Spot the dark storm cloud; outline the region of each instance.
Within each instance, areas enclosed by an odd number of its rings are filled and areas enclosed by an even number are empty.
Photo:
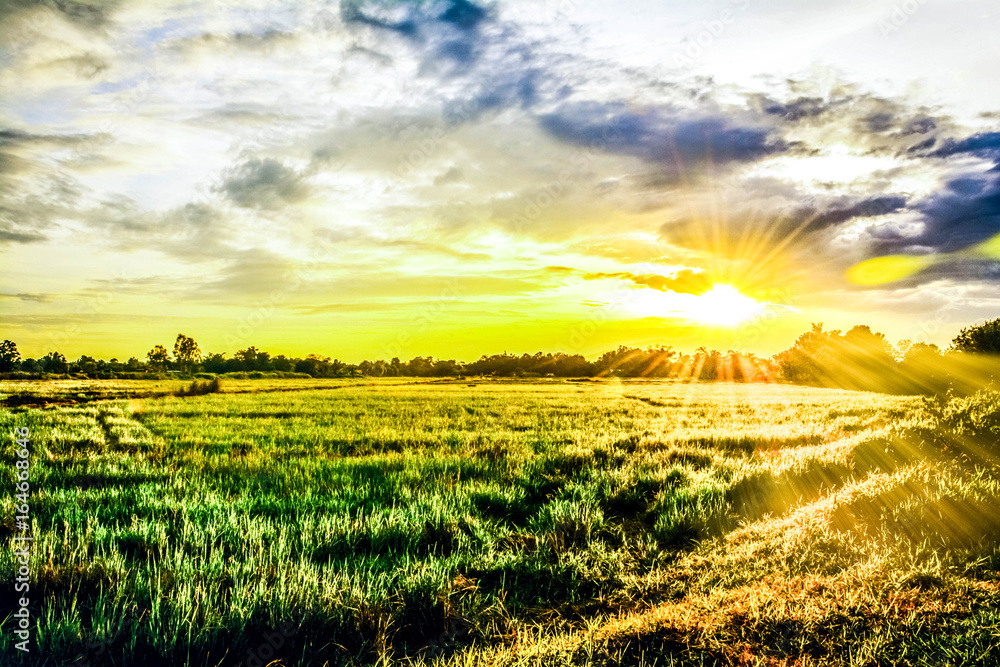
[[[884,232],[874,239],[878,250],[884,252],[899,251],[918,246],[926,251],[951,252],[964,249],[984,241],[1000,233],[1000,179],[992,174],[985,176],[971,176],[954,179],[941,191],[918,202],[914,207],[920,214],[924,229],[917,235],[894,234],[891,229]]]
[[[951,138],[943,140],[935,151],[931,155],[935,157],[947,157],[959,154],[971,154],[978,157],[1000,160],[1000,132],[983,132],[960,140],[956,140]]]
[[[252,157],[225,172],[223,181],[216,189],[240,207],[275,210],[285,205],[301,201],[308,196],[310,189],[305,180],[305,176],[287,167],[276,159]]]
[[[557,111],[540,116],[540,125],[551,135],[566,142],[598,150],[635,156],[647,161],[662,164],[675,172],[702,163],[751,162],[791,148],[772,129],[764,127],[740,126],[716,116],[688,118],[666,111],[656,110],[642,113],[629,110],[623,103],[582,102],[563,105]]]
[[[823,210],[812,208],[803,208],[792,217],[792,223],[805,223],[807,230],[814,231],[843,223],[856,218],[866,218],[883,216],[905,208],[907,201],[907,197],[898,196],[879,196],[866,199],[844,206],[833,206]]]

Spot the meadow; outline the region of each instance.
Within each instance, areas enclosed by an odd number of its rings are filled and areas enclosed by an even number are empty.
[[[12,603],[3,602],[0,660],[4,665],[637,665],[1000,665],[1000,394],[937,399],[779,385],[602,380],[568,381],[401,380],[225,380],[219,393],[177,397],[181,382],[0,382],[2,432],[28,426],[31,433],[32,595],[38,599],[34,647],[28,659],[13,648]],[[14,453],[11,441],[1,449],[3,542],[14,536]],[[11,546],[0,552],[0,577],[9,586],[17,569]]]

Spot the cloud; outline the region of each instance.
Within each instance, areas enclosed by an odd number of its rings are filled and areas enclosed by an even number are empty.
[[[935,157],[948,157],[961,154],[969,154],[982,158],[996,160],[998,169],[1000,169],[1000,132],[983,132],[958,140],[950,138],[943,140],[929,155]],[[932,143],[927,148],[933,147]]]
[[[277,210],[288,204],[300,202],[309,196],[311,189],[305,181],[306,176],[289,168],[274,158],[249,157],[240,164],[233,167],[224,174],[223,182],[216,188],[237,205],[246,208]]]
[[[187,297],[191,299],[203,299],[234,303],[242,302],[246,299],[261,299],[268,295],[281,294],[278,300],[282,302],[299,289],[303,268],[289,259],[264,248],[251,248],[232,252],[228,265],[218,272],[216,279],[188,290]]]
[[[691,269],[682,269],[667,276],[656,274],[636,274],[628,272],[598,273],[585,273],[581,276],[585,280],[616,279],[629,281],[637,285],[661,291],[697,295],[703,294],[712,288],[713,282],[707,274],[702,271]],[[564,267],[548,267],[552,269],[560,269]]]
[[[418,30],[418,20],[414,16],[417,11],[417,6],[409,6],[404,3],[366,2],[362,0],[342,0],[340,7],[342,20],[348,24],[359,24],[398,33],[407,37],[416,37]]]
[[[820,116],[831,108],[831,104],[819,97],[799,97],[791,101],[783,103],[767,98],[762,98],[760,102],[762,110],[766,113],[777,116],[789,122],[795,122],[805,118],[814,118]]]
[[[9,128],[0,130],[0,243],[34,243],[46,240],[45,232],[53,226],[56,218],[73,216],[79,211],[82,188],[76,180],[62,169],[54,170],[48,157],[51,153],[79,147],[87,142],[101,139],[102,135],[34,133]]]
[[[375,0],[341,0],[341,16],[346,25],[361,25],[397,34],[412,41],[427,45],[427,55],[465,67],[469,66],[475,62],[480,52],[479,27],[489,19],[489,11],[467,0],[449,0],[425,3],[388,2]]]
[[[111,64],[109,60],[97,54],[88,51],[83,53],[51,61],[45,65],[51,68],[63,68],[75,73],[76,76],[83,79],[92,79],[111,67]]]
[[[267,55],[280,48],[294,44],[299,35],[295,32],[266,27],[257,32],[239,31],[228,33],[207,32],[188,37],[182,37],[171,41],[165,45],[168,50],[177,53],[189,55],[198,54],[217,57],[221,54],[242,51],[256,52]]]
[[[0,243],[10,242],[11,243],[21,243],[23,244],[43,241],[47,238],[38,232],[20,231],[12,227],[8,222],[0,220]]]
[[[793,128],[810,146],[821,146],[833,143],[848,143],[866,152],[901,155],[923,152],[936,143],[939,134],[952,128],[949,119],[932,113],[926,108],[909,106],[902,100],[884,98],[852,85],[843,84],[834,87],[823,94],[797,95],[781,101],[770,95],[748,94],[748,106],[764,116],[779,119],[785,128]],[[815,85],[802,81],[789,81],[788,86],[792,91],[815,90]]]
[[[0,299],[15,299],[40,303],[48,303],[51,299],[51,295],[40,293],[18,293],[14,294],[10,293],[0,293]]]
[[[75,24],[89,28],[99,28],[105,25],[114,11],[121,4],[116,0],[91,0],[85,1],[63,0],[52,2],[48,0],[7,0],[0,4],[0,19],[8,20],[19,13],[32,10],[37,11],[58,12],[67,20]]]
[[[858,218],[868,218],[884,216],[902,209],[906,206],[907,197],[899,195],[886,195],[873,197],[857,201],[845,206],[832,206],[823,210],[812,208],[803,208],[791,218],[790,223],[803,227],[805,231],[813,231],[833,226]]]
[[[685,114],[668,109],[656,109],[644,112],[631,111],[624,103],[606,102],[571,102],[539,118],[540,126],[553,136],[566,142],[591,149],[635,156],[649,162],[656,163],[675,175],[692,166],[736,162],[749,162],[789,150],[790,146],[770,128],[737,124],[722,116]]]
[[[60,146],[69,146],[99,139],[103,135],[64,134],[46,133],[34,133],[10,128],[0,129],[0,148],[9,150],[29,146],[53,147]]]
[[[915,204],[914,209],[919,213],[922,231],[915,236],[887,235],[877,239],[877,247],[881,252],[900,251],[913,246],[920,246],[924,251],[947,252],[961,250],[986,240],[1000,233],[1000,178],[994,174],[977,175],[954,178],[941,190]]]
[[[434,2],[397,2],[390,0],[341,0],[340,8],[342,19],[347,23],[358,23],[399,33],[409,37],[415,37],[420,29],[438,23],[448,25],[459,31],[470,32],[476,31],[489,15],[487,10],[467,0],[441,0]]]
[[[714,254],[724,254],[726,248],[737,251],[748,246],[739,239],[749,239],[756,243],[772,243],[787,242],[816,254],[828,251],[828,234],[821,238],[820,234],[855,220],[865,218],[877,218],[904,210],[908,200],[904,195],[878,195],[871,197],[840,197],[817,203],[814,197],[808,205],[804,204],[802,195],[781,181],[773,182],[759,178],[747,190],[714,205],[726,214],[695,214],[668,221],[660,226],[660,235],[663,240],[674,245],[705,251],[706,239],[714,239],[718,247],[713,249]]]
[[[967,152],[978,153],[982,152],[991,153],[1000,149],[1000,132],[986,132],[973,135],[962,140],[947,139],[943,144],[934,154],[938,156],[944,156]]]

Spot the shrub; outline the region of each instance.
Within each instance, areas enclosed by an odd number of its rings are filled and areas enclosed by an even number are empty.
[[[215,377],[209,381],[201,382],[197,380],[193,381],[189,387],[177,390],[174,395],[179,397],[188,396],[195,396],[221,392],[221,383],[218,377]]]

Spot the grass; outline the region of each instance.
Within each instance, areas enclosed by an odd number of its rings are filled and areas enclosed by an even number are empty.
[[[28,426],[32,443],[32,597],[38,600],[34,651],[27,661],[13,647],[10,602],[1,608],[0,663],[47,665],[582,665],[920,665],[1000,664],[1000,482],[997,475],[995,393],[936,403],[917,398],[791,387],[657,382],[493,382],[309,381],[224,381],[211,388],[174,383],[142,392],[131,383],[4,383],[0,394],[29,396],[0,414],[5,432]],[[13,496],[2,497],[2,538],[13,536]],[[11,582],[16,563],[9,547],[0,553],[0,574]],[[2,450],[6,489],[13,481],[13,454]]]

